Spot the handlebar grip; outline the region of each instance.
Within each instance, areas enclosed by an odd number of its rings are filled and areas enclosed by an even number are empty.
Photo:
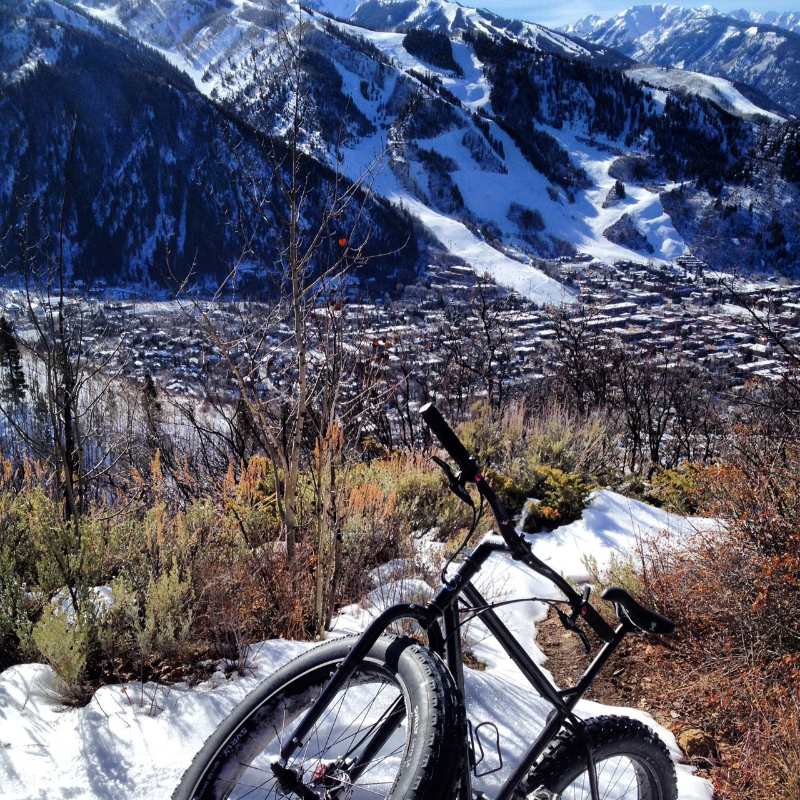
[[[613,638],[614,632],[612,628],[598,612],[588,603],[583,603],[580,608],[580,614],[583,619],[602,640],[608,642]]]
[[[463,477],[467,480],[473,481],[477,472],[477,466],[462,443],[454,433],[433,403],[429,403],[420,408],[420,413],[428,426],[462,472]]]

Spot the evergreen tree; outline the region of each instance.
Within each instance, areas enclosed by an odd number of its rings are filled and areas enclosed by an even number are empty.
[[[0,399],[7,401],[14,405],[18,405],[24,397],[26,385],[19,349],[14,333],[13,323],[7,320],[5,316],[0,316],[0,370],[2,370],[2,384],[0,388]]]

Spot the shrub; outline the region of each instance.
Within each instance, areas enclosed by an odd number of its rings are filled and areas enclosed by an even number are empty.
[[[43,615],[33,628],[33,639],[39,652],[50,665],[60,680],[60,690],[68,703],[82,703],[88,698],[82,684],[89,654],[91,624],[84,614],[71,615],[62,609],[60,602],[48,604]]]
[[[512,407],[505,410],[502,414],[498,415],[481,402],[472,409],[472,418],[460,425],[457,432],[468,451],[475,455],[478,463],[485,470],[495,466],[505,474],[516,478],[518,474],[517,461],[523,445],[525,433],[525,415],[522,407]]]
[[[343,554],[338,593],[341,602],[350,603],[358,601],[368,587],[367,575],[374,567],[397,558],[407,557],[411,552],[411,533],[416,530],[436,526],[441,499],[441,485],[423,458],[414,454],[406,456],[397,455],[375,461],[368,467],[362,465],[353,470],[349,480],[349,495],[343,515]]]
[[[579,519],[583,510],[587,505],[591,488],[579,475],[565,473],[561,470],[549,467],[538,467],[533,475],[534,481],[528,492],[529,496],[534,498],[540,502],[530,504],[523,527],[524,532],[534,533],[543,529],[551,530],[559,526]]]
[[[488,469],[483,472],[484,476],[501,501],[505,509],[512,517],[519,514],[528,496],[523,488],[512,479],[493,469]]]
[[[567,473],[578,473],[588,480],[604,482],[612,471],[616,456],[616,437],[612,434],[608,420],[600,414],[582,416],[557,403],[549,403],[537,414],[532,416],[526,423],[524,461],[526,474],[533,474],[539,466],[551,467]]]
[[[740,430],[730,439],[730,460],[705,468],[688,466],[653,483],[669,498],[675,489],[680,503],[687,498],[703,512],[721,520],[719,526],[684,539],[681,546],[662,538],[643,543],[637,565],[646,600],[679,623],[671,645],[671,660],[683,678],[680,690],[718,741],[724,742],[722,761],[714,773],[717,793],[722,800],[742,797],[787,799],[797,797],[797,767],[800,757],[797,744],[800,674],[800,623],[795,612],[800,600],[800,448],[785,442],[777,448],[770,427],[759,430]]]
[[[311,575],[307,568],[293,569],[287,564],[285,547],[265,546],[254,552],[242,547],[240,543],[232,543],[229,549],[214,551],[217,557],[206,559],[197,565],[193,574],[195,593],[193,634],[195,645],[204,651],[237,663],[240,670],[244,668],[249,645],[264,639],[282,637],[303,639],[306,634],[308,610],[298,603],[298,596],[312,597]],[[305,566],[311,563],[311,554],[302,542],[298,548],[298,561]]]
[[[173,563],[173,567],[156,578],[151,576],[145,597],[143,626],[141,632],[140,645],[143,652],[149,655],[164,658],[180,654],[185,649],[189,634],[192,618],[190,603],[192,594],[189,581],[181,579],[177,563]]]
[[[596,557],[592,555],[584,556],[582,561],[590,577],[590,581],[597,589],[598,596],[606,588],[613,586],[622,588],[635,597],[643,597],[645,593],[645,584],[640,571],[640,565],[632,553],[619,554],[612,552],[609,557],[608,565],[603,572],[599,569]]]
[[[656,473],[652,480],[652,493],[662,507],[672,512],[685,515],[697,514],[701,500],[698,478],[701,473],[701,467],[690,462],[685,462],[675,469],[663,470]]]
[[[430,471],[410,470],[397,477],[396,484],[397,512],[403,518],[415,529],[427,529],[437,525],[442,509],[442,500],[443,496],[442,487],[443,482],[441,476]]]
[[[33,624],[42,614],[48,600],[69,586],[77,613],[90,612],[92,608],[84,608],[92,587],[98,583],[107,549],[104,523],[98,516],[90,515],[78,525],[64,520],[61,504],[49,498],[44,488],[27,481],[18,491],[12,490],[0,493],[0,637],[3,643],[0,666],[7,666],[35,653],[37,645],[33,639]]]
[[[26,537],[17,540],[15,535],[9,536],[8,518],[3,515],[4,525],[0,526],[0,671],[16,662],[19,652],[22,639],[26,639],[30,629],[31,619],[31,612],[35,612],[36,603],[27,593],[31,574],[25,567],[25,563],[32,563],[30,553],[25,552],[30,540]]]

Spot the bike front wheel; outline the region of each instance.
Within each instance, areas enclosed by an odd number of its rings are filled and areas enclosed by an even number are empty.
[[[440,659],[418,643],[403,637],[384,636],[379,640],[327,708],[286,766],[298,780],[294,789],[281,788],[271,766],[278,761],[281,746],[292,738],[294,729],[353,645],[353,637],[334,640],[314,648],[283,667],[247,696],[222,723],[195,758],[173,795],[173,800],[263,800],[295,796],[325,800],[373,800],[377,798],[417,800],[438,800],[454,796],[465,756],[464,711],[450,673]]]
[[[583,722],[584,732],[589,738],[595,762],[600,800],[677,800],[677,784],[674,764],[665,745],[652,729],[637,720],[625,717],[603,716]],[[556,796],[563,800],[592,800],[583,739],[575,731],[565,730],[558,735],[553,746],[530,774],[516,794],[517,798],[536,798],[538,789],[544,788],[547,792],[538,792],[538,797]]]

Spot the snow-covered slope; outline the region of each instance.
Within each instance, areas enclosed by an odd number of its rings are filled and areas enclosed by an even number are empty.
[[[133,4],[119,0],[85,0],[78,6],[50,0],[13,0],[19,17],[0,16],[0,79],[10,88],[0,100],[0,223],[7,212],[2,205],[32,192],[21,183],[23,176],[35,186],[56,186],[58,145],[39,142],[55,123],[40,124],[60,107],[80,107],[80,120],[108,115],[108,126],[86,125],[93,138],[81,150],[97,157],[77,215],[79,235],[101,244],[80,243],[75,252],[97,251],[90,278],[98,276],[114,235],[113,260],[147,274],[159,248],[203,254],[205,273],[230,261],[233,237],[222,252],[213,252],[217,228],[233,234],[219,190],[195,192],[200,209],[217,202],[219,219],[199,219],[186,192],[200,184],[197,169],[229,172],[215,136],[194,134],[203,127],[175,111],[180,103],[221,122],[220,113],[269,135],[287,132],[294,92],[279,68],[282,35],[295,36],[302,19],[304,111],[301,145],[323,172],[332,167],[356,180],[377,165],[372,189],[425,235],[406,237],[398,224],[383,228],[384,252],[398,253],[378,265],[367,279],[394,286],[440,259],[469,264],[541,302],[570,302],[570,293],[542,272],[540,260],[591,256],[602,260],[667,261],[697,247],[696,235],[715,236],[729,221],[716,201],[728,181],[750,192],[762,170],[791,207],[798,190],[793,183],[796,133],[725,81],[683,73],[621,72],[630,62],[535,25],[511,22],[443,0],[320,4],[321,11],[264,0],[146,0]],[[800,221],[783,209],[753,204],[758,214],[742,219],[736,263],[714,263],[717,268],[747,268],[769,260],[776,271],[792,269]],[[663,206],[665,192],[692,187],[704,225],[677,224]],[[615,201],[610,194],[620,176],[619,161],[634,155],[649,165],[643,174],[624,178],[626,193]],[[127,132],[146,122],[151,135],[126,143]],[[781,235],[757,238],[757,231],[774,218]],[[117,232],[124,229],[136,248],[129,254]],[[146,61],[142,80],[125,76],[126,62],[133,73]],[[136,82],[153,87],[153,94],[131,91]],[[645,31],[658,6],[637,23]],[[54,190],[48,201],[54,209],[60,195]],[[146,199],[132,203],[125,198],[137,193]],[[122,110],[137,122],[118,120]],[[163,180],[164,170],[182,173]],[[173,156],[186,156],[175,169]],[[371,23],[357,22],[369,11]]]
[[[55,699],[52,671],[46,666],[31,664],[14,667],[0,674],[0,795],[6,800],[28,800],[47,797],[72,797],[84,800],[161,800],[170,795],[185,768],[221,719],[260,681],[310,644],[271,640],[255,647],[247,676],[226,678],[222,671],[196,688],[130,684],[102,687],[85,708],[63,709]],[[491,795],[544,724],[549,708],[524,682],[496,645],[484,639],[478,622],[468,629],[477,656],[487,663],[486,671],[466,670],[468,712],[475,721],[494,720],[498,725],[505,766],[501,771],[479,781],[477,787]],[[632,549],[637,531],[670,530],[678,535],[694,523],[603,490],[598,493],[580,521],[534,540],[535,552],[569,577],[583,577],[582,554],[594,555],[602,566],[612,554]],[[553,596],[551,587],[508,558],[496,554],[482,575],[482,592],[493,599]],[[542,604],[506,605],[500,612],[537,661],[546,665],[546,656],[535,646],[536,623],[545,617]],[[403,583],[392,582],[372,597],[378,605],[345,609],[337,624],[336,633],[359,631],[381,605],[403,594]],[[641,711],[620,708],[612,709],[584,700],[576,710],[585,717],[611,712],[632,715],[654,727],[676,757],[680,757],[673,735]],[[679,800],[711,800],[711,784],[693,775],[690,766],[678,765]]]
[[[691,249],[665,213],[657,193],[671,186],[630,187],[624,203],[611,206],[605,201],[614,182],[607,170],[636,140],[632,108],[629,122],[609,136],[592,116],[600,105],[629,103],[622,89],[597,90],[579,76],[574,87],[556,75],[563,58],[584,59],[591,77],[594,64],[621,63],[600,53],[600,47],[621,42],[611,34],[598,45],[583,46],[571,38],[530,23],[513,22],[445,0],[411,2],[320,0],[316,8],[333,19],[312,11],[304,16],[314,33],[306,38],[326,59],[326,70],[340,81],[341,98],[333,102],[327,77],[319,105],[337,109],[326,122],[318,118],[317,155],[330,159],[328,147],[344,108],[348,109],[350,139],[343,168],[356,179],[375,154],[386,154],[375,186],[381,194],[410,211],[451,255],[540,301],[568,300],[570,296],[532,265],[531,258],[568,256],[581,253],[605,260],[634,259],[671,260]],[[255,96],[255,75],[272,56],[276,32],[299,10],[289,5],[280,17],[266,0],[244,0],[238,3],[175,4],[173,0],[154,0],[132,7],[115,0],[93,0],[91,12],[115,16],[133,33],[159,48],[174,63],[192,75],[200,91],[239,110]],[[526,124],[495,105],[517,86],[506,86],[498,64],[485,62],[471,43],[481,36],[490,41],[510,40],[549,56],[552,66],[532,89],[543,96],[532,110],[537,128],[547,133],[573,165],[573,175],[560,182],[529,157],[513,134]],[[682,96],[694,92],[739,117],[780,119],[759,105],[727,81],[682,73],[662,75],[657,72],[628,72],[637,80]],[[686,11],[662,5],[633,9],[624,21],[637,35],[651,34],[660,22],[674,26],[687,19]],[[406,47],[406,28],[437,34],[453,54],[448,63],[435,63]],[[638,235],[625,243],[605,233],[623,218],[631,220]],[[537,230],[521,230],[513,215],[521,208],[537,215]],[[423,126],[402,121],[412,107],[442,122]],[[584,169],[591,185],[577,192],[569,184],[579,185],[576,169]],[[564,97],[546,97],[554,78]],[[557,161],[552,147],[540,160],[545,164]],[[485,115],[484,130],[476,129],[477,113]],[[279,110],[270,125],[282,126]],[[431,153],[446,159],[433,164]],[[427,94],[425,104],[412,99]]]
[[[746,118],[759,118],[784,123],[785,118],[758,105],[746,97],[742,93],[731,81],[721,78],[690,71],[649,66],[636,66],[626,72],[630,77],[647,85],[672,92],[689,93],[704,97],[735,116]]]

